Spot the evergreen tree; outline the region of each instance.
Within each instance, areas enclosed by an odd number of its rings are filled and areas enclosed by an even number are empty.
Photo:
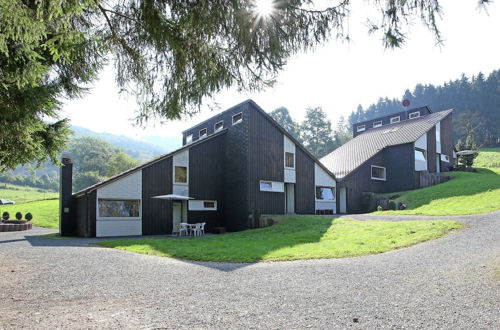
[[[301,137],[305,147],[313,154],[317,157],[320,158],[324,156],[333,150],[335,146],[332,136],[331,122],[327,118],[326,113],[319,107],[307,109],[305,118],[301,125]]]
[[[114,62],[117,83],[120,89],[135,96],[139,106],[137,122],[142,124],[152,119],[176,119],[196,113],[205,100],[221,90],[232,87],[254,91],[273,85],[278,72],[283,69],[290,57],[299,52],[311,49],[333,36],[348,40],[345,24],[349,15],[350,1],[341,1],[335,5],[317,10],[313,0],[272,1],[274,9],[269,16],[259,13],[254,0],[229,1],[133,0],[113,1],[91,0],[46,0],[42,1],[0,0],[0,167],[0,171],[33,161],[41,162],[48,157],[55,163],[69,135],[67,121],[59,119],[61,100],[80,97],[88,85],[97,79],[98,74],[110,58]],[[441,39],[435,18],[441,13],[437,1],[415,0],[411,1],[376,1],[369,4],[377,9],[378,17],[370,17],[370,32],[379,32],[386,47],[398,47],[405,43],[408,23],[417,17],[433,32],[438,43]]]
[[[289,133],[300,142],[301,141],[300,134],[300,129],[299,124],[294,121],[290,115],[288,109],[284,107],[280,107],[269,113],[272,118],[277,122]]]

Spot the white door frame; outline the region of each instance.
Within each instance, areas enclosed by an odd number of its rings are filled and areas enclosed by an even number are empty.
[[[345,187],[340,187],[339,190],[338,198],[339,206],[339,213],[347,213],[347,188]]]
[[[291,183],[285,183],[285,213],[288,214],[295,214],[295,184]],[[291,199],[291,203],[290,205],[290,201]]]
[[[172,204],[172,233],[176,233],[177,231],[177,227],[176,225],[182,222],[182,202],[180,201],[173,201]],[[175,210],[177,206],[178,210],[179,214],[178,212],[179,217],[178,218],[178,223],[176,220],[176,214]]]

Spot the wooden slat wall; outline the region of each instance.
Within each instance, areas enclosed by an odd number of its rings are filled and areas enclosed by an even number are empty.
[[[249,126],[249,166],[248,170],[249,184],[248,190],[249,198],[249,210],[256,209],[260,210],[261,214],[283,214],[285,211],[285,197],[284,193],[270,192],[264,192],[260,191],[260,180],[266,180],[284,182],[284,137],[282,132],[280,131],[258,111],[249,111],[250,117]]]
[[[211,231],[213,227],[220,226],[225,226],[224,211],[224,195],[223,186],[224,182],[223,178],[225,167],[225,133],[213,139],[193,147],[189,150],[189,196],[199,200],[217,200],[218,211],[188,211],[188,220],[193,223],[200,222],[206,222],[206,231]]]
[[[428,131],[427,134],[427,166],[428,172],[433,173],[435,173],[437,169],[436,168],[436,132],[435,127]]]
[[[296,148],[296,170],[295,201],[295,210],[297,214],[314,214],[315,210],[315,170],[314,161],[303,151],[299,148]]]
[[[142,229],[143,235],[171,234],[172,230],[172,201],[154,199],[150,197],[159,195],[172,194],[172,157],[165,159],[146,167],[142,171]]]

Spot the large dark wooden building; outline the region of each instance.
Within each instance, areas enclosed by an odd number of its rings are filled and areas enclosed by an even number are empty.
[[[449,167],[454,165],[454,156],[452,129],[452,110],[448,110],[434,113],[427,107],[422,107],[359,123],[353,125],[353,139],[320,160],[334,174],[337,180],[337,207],[339,213],[357,213],[364,212],[362,198],[364,192],[382,193],[409,190],[418,188],[419,176],[448,171]]]
[[[335,199],[336,183],[334,175],[253,101],[248,100],[221,113],[183,132],[183,146],[179,149],[74,194],[70,197],[71,180],[62,181],[61,206],[61,234],[90,237],[169,234],[176,232],[180,222],[205,222],[208,231],[215,227],[225,227],[230,231],[237,231],[249,228],[249,216],[257,212],[261,214],[334,214],[337,208]],[[71,177],[71,163],[68,159],[63,166],[61,178]]]

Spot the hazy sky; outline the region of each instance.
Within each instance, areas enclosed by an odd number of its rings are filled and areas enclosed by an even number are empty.
[[[413,89],[416,83],[440,84],[451,79],[459,78],[462,72],[470,76],[480,71],[486,74],[500,67],[500,7],[496,2],[489,6],[488,13],[478,9],[476,0],[441,0],[444,12],[440,26],[445,42],[441,48],[435,46],[434,36],[417,19],[411,28],[410,38],[402,49],[384,50],[379,35],[368,36],[367,28],[364,24],[369,13],[364,5],[365,1],[357,1],[357,7],[352,7],[349,28],[352,42],[344,43],[334,40],[306,54],[300,54],[291,59],[285,69],[279,76],[275,87],[258,94],[240,93],[231,90],[222,92],[214,98],[220,104],[222,110],[250,98],[254,100],[268,112],[282,105],[289,109],[294,119],[301,120],[308,106],[321,106],[334,123],[341,115],[347,115],[360,104],[366,106],[377,101],[379,97],[400,97],[407,88]],[[136,106],[134,99],[119,95],[114,83],[113,68],[104,71],[92,90],[85,98],[67,102],[64,108],[64,115],[70,118],[73,125],[82,126],[99,132],[103,131],[138,138],[149,135],[170,136],[179,136],[181,131],[215,114],[206,108],[198,115],[190,119],[171,122],[162,126],[150,124],[145,128],[134,127],[132,120]]]

